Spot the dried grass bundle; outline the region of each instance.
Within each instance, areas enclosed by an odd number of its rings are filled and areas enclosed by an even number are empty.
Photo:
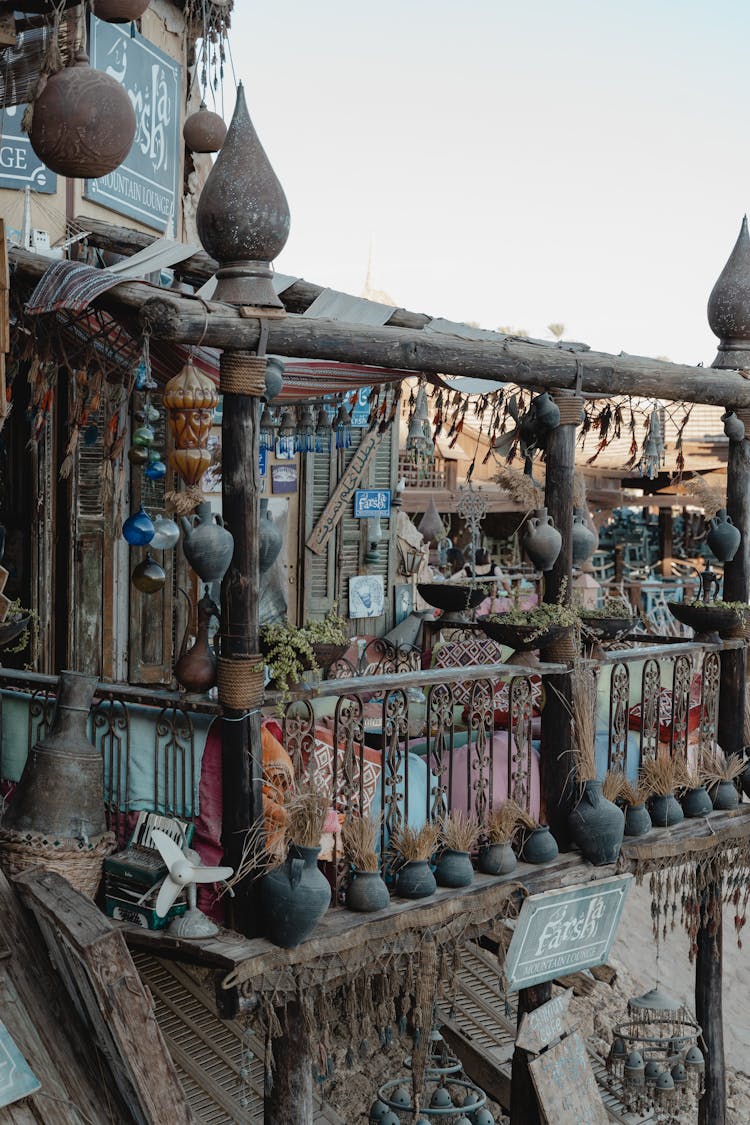
[[[315,848],[319,847],[330,802],[329,796],[318,788],[313,781],[308,780],[286,796],[285,807],[287,814],[286,838],[289,843],[302,847]]]
[[[713,750],[705,751],[700,764],[700,776],[703,784],[709,787],[717,785],[724,781],[734,781],[744,770],[746,763],[738,754],[732,754],[727,757],[718,747],[714,746]]]
[[[504,801],[493,809],[487,825],[487,835],[489,842],[493,844],[510,842],[517,831],[521,828],[533,829],[535,823],[532,817],[515,801],[509,799]]]
[[[577,780],[581,783],[596,779],[595,748],[597,690],[596,674],[592,670],[576,664],[571,673],[572,704],[571,709],[573,744],[573,752]]]
[[[279,865],[284,860],[285,846],[282,831],[273,842],[268,840],[265,819],[252,825],[244,835],[240,860],[234,873],[226,882],[220,893],[219,897],[223,896],[229,888],[233,888],[249,876],[255,877]]]
[[[696,506],[702,508],[706,519],[713,517],[725,504],[724,494],[718,489],[712,486],[701,476],[696,475],[684,484],[679,491],[689,496],[696,501]]]
[[[418,831],[407,825],[403,825],[396,829],[390,838],[390,850],[405,862],[430,859],[436,849],[440,835],[440,825],[436,822],[425,823]]]
[[[377,853],[375,849],[379,825],[369,817],[353,816],[343,824],[341,836],[343,851],[347,860],[355,870],[373,872],[377,871],[379,866]]]
[[[649,759],[643,764],[641,772],[643,790],[648,797],[657,796],[667,796],[673,794],[680,780],[680,769],[678,764],[670,755],[668,751],[659,751],[654,759]]]
[[[684,792],[702,787],[704,783],[698,768],[690,765],[686,762],[681,761],[678,770],[678,783],[677,787],[679,791]]]
[[[496,472],[494,480],[503,491],[507,492],[512,500],[528,511],[536,510],[544,505],[544,491],[535,484],[529,475],[518,470],[503,466]]]
[[[624,776],[620,786],[619,800],[624,804],[631,806],[639,806],[644,804],[648,798],[649,794],[641,779],[634,787]]]
[[[612,802],[616,802],[620,798],[626,779],[624,773],[619,770],[607,770],[602,783],[602,796],[606,799]]]
[[[463,852],[469,852],[475,847],[480,833],[480,826],[477,818],[460,810],[453,810],[444,817],[440,830],[440,838],[442,846],[448,850]]]

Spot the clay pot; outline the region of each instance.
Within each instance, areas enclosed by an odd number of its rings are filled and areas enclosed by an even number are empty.
[[[527,521],[526,528],[523,538],[523,548],[531,561],[539,570],[546,571],[550,570],[558,557],[562,543],[561,533],[555,528],[554,524],[545,507],[535,511],[534,515]]]
[[[221,580],[229,567],[234,549],[234,541],[232,535],[224,526],[220,515],[212,513],[210,502],[204,502],[198,506],[195,516],[188,518],[182,517],[181,522],[184,534],[183,541],[183,551],[189,564],[204,583],[208,583]]]
[[[585,520],[585,513],[579,509],[574,509],[574,514],[572,532],[572,565],[580,566],[596,551],[597,537]]]
[[[712,786],[710,790],[710,795],[712,802],[713,809],[719,811],[731,810],[737,808],[739,803],[739,795],[735,783],[729,780],[722,780],[716,786]]]
[[[205,103],[201,102],[200,109],[186,118],[183,128],[183,136],[188,149],[196,153],[211,153],[219,151],[226,137],[227,127],[222,117],[218,114],[207,109]]]
[[[95,0],[94,13],[98,19],[112,23],[128,23],[141,17],[149,6],[150,0]]]
[[[260,501],[259,544],[259,572],[262,574],[268,571],[275,561],[279,554],[283,543],[283,536],[268,510],[268,499],[263,497]]]
[[[656,795],[650,798],[648,805],[649,814],[651,818],[652,825],[656,827],[667,827],[680,823],[684,818],[683,810],[672,793],[665,795]]]
[[[713,810],[713,805],[710,797],[705,787],[701,786],[686,791],[681,798],[681,803],[684,814],[687,818],[701,817],[706,815]]]
[[[741,532],[735,525],[725,509],[721,509],[709,522],[709,529],[706,539],[706,543],[719,562],[729,562],[734,558],[741,542]]]
[[[124,86],[105,72],[90,68],[86,51],[80,51],[74,66],[65,68],[51,76],[41,94],[34,103],[33,120],[29,137],[34,152],[54,173],[72,178],[97,178],[107,175],[120,165],[129,153],[135,136],[136,120],[132,104]]]
[[[429,860],[412,860],[404,864],[398,871],[396,883],[396,895],[411,899],[417,899],[431,896],[435,891],[437,886],[435,877],[430,868]]]
[[[628,805],[625,810],[625,814],[624,835],[634,837],[645,835],[651,830],[652,826],[650,815],[644,804],[637,805]]]
[[[525,839],[521,852],[521,859],[526,863],[539,864],[549,862],[557,857],[559,853],[558,846],[547,825],[538,825]]]
[[[364,871],[356,869],[352,873],[346,897],[346,905],[351,910],[359,912],[373,912],[384,909],[390,902],[390,896],[387,888],[378,871]]]
[[[478,861],[478,869],[482,874],[495,875],[503,875],[512,872],[518,863],[510,842],[492,843],[480,849]]]
[[[320,848],[308,848],[290,844],[287,858],[283,865],[267,873],[260,882],[261,910],[265,936],[274,944],[284,948],[293,948],[307,939],[330,905],[331,891],[329,883],[316,864]]]
[[[470,885],[474,878],[474,872],[469,851],[444,849],[435,870],[435,878],[438,885],[444,887],[457,888]]]
[[[586,859],[596,866],[614,863],[618,857],[624,833],[624,815],[622,809],[602,796],[600,780],[589,780],[584,783],[581,799],[569,815],[569,825],[572,837]]]

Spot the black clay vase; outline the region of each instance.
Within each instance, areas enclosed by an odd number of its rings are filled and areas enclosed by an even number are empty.
[[[500,843],[490,843],[480,849],[478,861],[478,869],[480,873],[497,876],[507,874],[514,870],[517,864],[517,858],[509,841]]]
[[[639,804],[635,805],[628,805],[625,810],[625,815],[624,836],[637,837],[647,834],[651,830],[652,826],[651,818],[645,804]]]
[[[351,875],[346,897],[346,905],[351,910],[359,912],[373,912],[381,910],[388,906],[390,901],[390,896],[386,885],[378,872],[355,869]]]
[[[445,849],[442,854],[435,870],[435,878],[438,885],[443,887],[456,888],[467,886],[473,882],[474,873],[469,852]]]
[[[525,862],[535,864],[550,862],[558,856],[559,852],[557,842],[546,825],[538,825],[525,839],[521,853],[521,859]]]
[[[568,821],[572,837],[586,859],[596,866],[614,863],[618,857],[624,834],[624,813],[617,805],[602,796],[600,780],[590,780],[585,782],[580,800],[571,813]]]
[[[427,897],[435,893],[437,884],[428,860],[413,860],[407,862],[399,869],[396,882],[396,894],[403,898],[415,899]]]
[[[308,939],[330,905],[331,891],[329,883],[316,864],[320,848],[308,848],[290,844],[286,861],[281,866],[269,871],[260,882],[263,926],[265,936],[276,945],[285,948],[293,948]]]

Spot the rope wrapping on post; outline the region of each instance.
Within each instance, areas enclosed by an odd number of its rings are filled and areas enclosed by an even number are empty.
[[[579,425],[583,418],[584,403],[582,397],[570,392],[561,391],[556,391],[552,393],[552,397],[560,412],[560,425]]]
[[[262,706],[264,695],[264,658],[258,654],[238,654],[230,656],[218,656],[217,661],[217,681],[219,702],[224,706],[233,710],[247,712],[255,710]]]
[[[222,394],[249,395],[256,397],[263,397],[265,393],[265,384],[266,358],[243,351],[223,351],[220,360],[220,378],[219,389]]]

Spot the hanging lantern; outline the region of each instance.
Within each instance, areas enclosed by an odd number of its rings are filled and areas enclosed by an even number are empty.
[[[315,452],[329,454],[331,447],[332,422],[329,414],[325,407],[321,407],[318,413],[315,434]]]
[[[136,132],[136,117],[131,101],[123,85],[104,71],[91,68],[85,50],[81,48],[76,57],[75,65],[58,71],[50,76],[42,92],[32,105],[33,116],[29,131],[29,140],[36,155],[53,173],[72,178],[98,178],[109,174],[121,164],[130,151]]]
[[[417,394],[413,413],[409,423],[406,446],[407,452],[414,463],[420,467],[434,458],[434,444],[426,394],[423,388],[420,384]]]
[[[213,411],[218,402],[218,394],[212,381],[198,370],[190,359],[179,373],[167,383],[163,397],[163,403],[167,410],[167,417],[175,448],[170,452],[169,461],[187,487],[187,493],[172,493],[169,497],[175,504],[176,509],[183,515],[191,511],[204,499],[199,484],[211,461],[211,454],[207,447],[213,420]]]
[[[368,546],[364,558],[365,564],[374,564],[380,561],[380,546],[384,538],[380,515],[367,519],[367,540]]]
[[[310,453],[314,450],[315,424],[311,408],[309,405],[302,408],[297,425],[296,438],[296,451],[302,453]]]
[[[162,567],[154,561],[148,552],[145,559],[134,568],[131,576],[131,580],[136,589],[143,593],[149,594],[159,591],[165,584],[166,576]]]
[[[195,153],[211,153],[218,152],[221,148],[227,135],[227,127],[222,117],[218,114],[207,109],[205,102],[201,101],[199,110],[193,113],[186,118],[183,128],[183,136],[188,149]]]
[[[284,412],[282,416],[278,434],[278,444],[280,454],[285,457],[290,457],[294,455],[296,442],[297,425],[295,411],[288,407]]]
[[[421,533],[426,543],[439,542],[445,535],[445,527],[433,497],[431,497],[427,508],[417,528]]]
[[[270,408],[266,404],[260,418],[259,425],[259,438],[260,448],[262,451],[271,452],[275,449],[276,441],[276,434],[278,427],[278,422]]]
[[[351,415],[344,403],[342,402],[337,413],[335,422],[336,434],[336,449],[347,449],[351,447]]]
[[[154,524],[142,506],[124,522],[122,530],[123,538],[132,546],[143,546],[150,543],[154,535],[155,529]]]

